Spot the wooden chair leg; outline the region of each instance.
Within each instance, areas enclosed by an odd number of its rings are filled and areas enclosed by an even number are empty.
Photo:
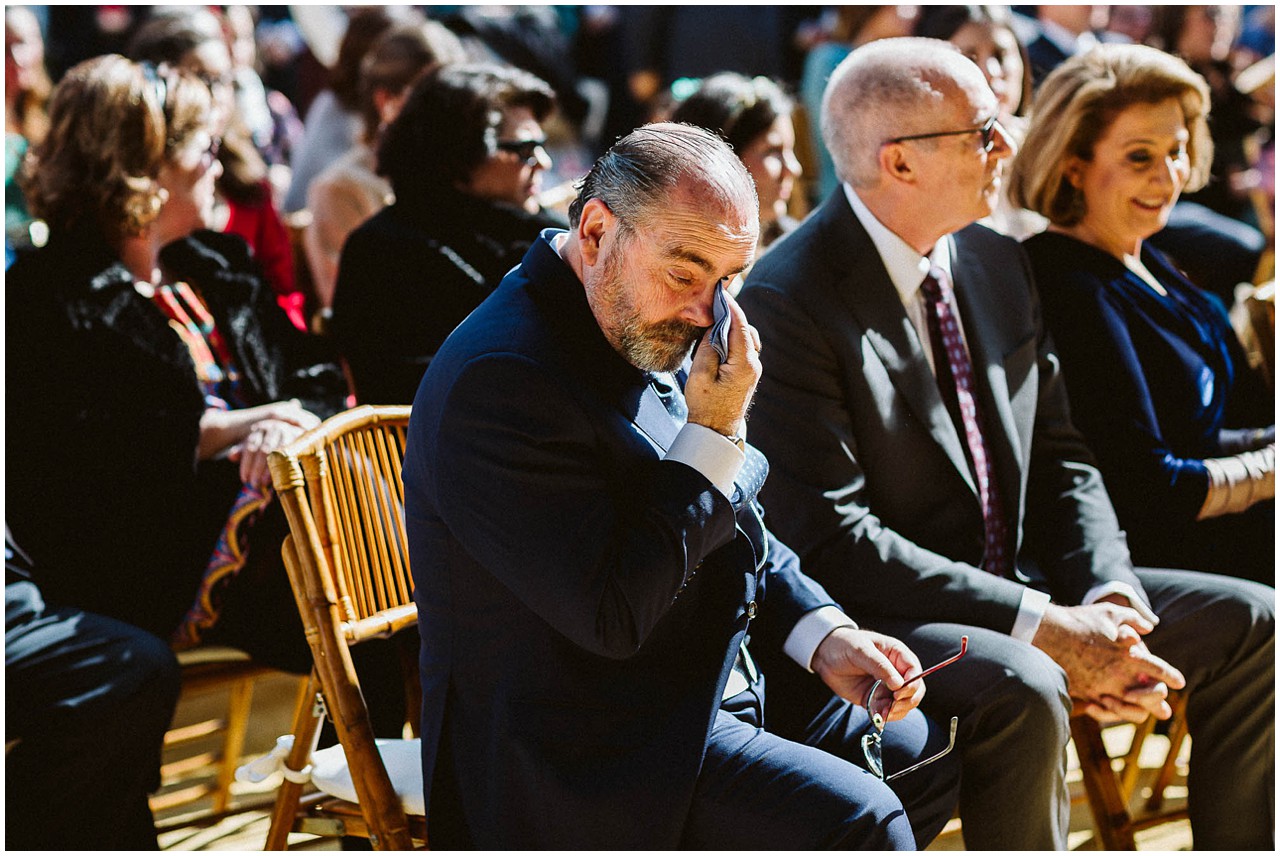
[[[294,738],[293,748],[284,762],[286,769],[297,771],[305,767],[314,748],[314,743],[322,724],[317,708],[316,700],[319,689],[319,683],[314,669],[301,688],[295,709],[292,731]],[[281,785],[272,811],[270,825],[263,850],[286,850],[305,785],[285,779]]]
[[[1157,720],[1150,715],[1144,722],[1136,726],[1130,748],[1124,757],[1119,787],[1121,796],[1127,806],[1134,792],[1141,769],[1140,764],[1140,756],[1146,740],[1154,731]]]
[[[226,726],[223,740],[221,760],[218,770],[212,808],[215,814],[223,814],[230,807],[231,788],[236,768],[240,762],[251,709],[255,678],[249,677],[234,682],[230,688]]]
[[[1076,716],[1071,719],[1071,729],[1080,763],[1084,786],[1104,850],[1136,850],[1133,828],[1126,802],[1122,796],[1102,739],[1100,725],[1088,716]]]
[[[404,678],[407,733],[408,738],[420,738],[420,726],[422,715],[422,694],[420,685],[418,655],[417,645],[397,644],[402,677]]]
[[[1150,813],[1162,809],[1165,790],[1171,783],[1176,773],[1177,761],[1183,743],[1188,733],[1188,729],[1185,714],[1187,696],[1183,692],[1173,702],[1173,716],[1170,721],[1169,734],[1169,750],[1152,786],[1152,792],[1145,806]]]

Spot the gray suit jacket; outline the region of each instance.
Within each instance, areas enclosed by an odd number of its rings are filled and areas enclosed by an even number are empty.
[[[771,470],[764,494],[771,529],[800,554],[805,568],[853,615],[961,622],[1009,632],[1027,583],[1048,591],[1059,604],[1078,604],[1091,587],[1109,580],[1124,581],[1142,593],[1106,491],[1083,439],[1070,422],[1066,395],[1052,343],[1045,333],[1026,257],[1016,242],[977,225],[954,234],[953,280],[975,373],[984,437],[1017,542],[1016,578],[1006,580],[980,570],[984,521],[962,441],[949,416],[916,334],[873,243],[838,189],[814,214],[756,264],[739,301],[762,335],[764,371],[750,419],[750,440],[769,455]]]

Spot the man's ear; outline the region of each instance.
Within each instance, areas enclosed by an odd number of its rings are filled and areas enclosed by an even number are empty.
[[[578,246],[585,266],[594,267],[599,261],[603,241],[607,235],[616,230],[616,217],[606,204],[598,198],[589,200],[583,207],[577,228]]]
[[[883,174],[894,180],[914,183],[917,178],[912,159],[908,148],[901,143],[887,143],[881,146],[878,155],[879,166]]]

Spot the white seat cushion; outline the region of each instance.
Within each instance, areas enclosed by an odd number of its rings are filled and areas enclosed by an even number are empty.
[[[425,811],[420,740],[377,739],[376,743],[393,786],[407,815],[424,815]],[[352,802],[359,802],[342,746],[336,745],[313,753],[311,780],[321,792]]]

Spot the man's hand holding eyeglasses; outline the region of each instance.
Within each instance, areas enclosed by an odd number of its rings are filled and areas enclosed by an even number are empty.
[[[888,712],[880,711],[887,721],[899,720],[920,703],[925,693],[924,681],[904,682],[922,671],[918,657],[902,642],[886,635],[851,627],[841,627],[831,632],[818,647],[811,662],[812,669],[837,695],[859,706],[866,704],[870,688],[877,680],[883,681],[884,687],[893,692],[893,703]]]

